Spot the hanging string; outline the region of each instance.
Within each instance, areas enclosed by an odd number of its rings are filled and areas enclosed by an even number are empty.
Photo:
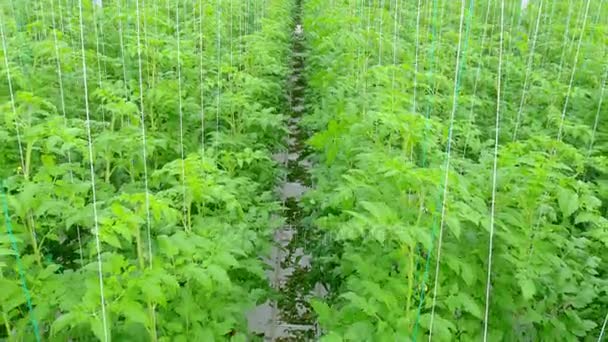
[[[363,114],[366,115],[368,107],[367,84],[368,77],[367,76],[368,58],[367,53],[368,55],[367,47],[369,46],[370,42],[371,18],[373,0],[369,0],[368,7],[368,12],[367,29],[365,49],[364,50],[363,71],[360,76],[363,77],[363,87],[364,97],[363,95],[364,103]]]
[[[600,114],[602,106],[606,85],[608,77],[608,64],[607,64],[605,73],[603,79],[600,93],[600,97],[596,114],[592,131],[592,133],[589,145],[587,154],[587,158],[589,158],[592,152],[593,146],[595,139],[596,134],[599,123]]]
[[[147,49],[149,49],[149,39],[147,26],[146,7],[145,0],[142,0],[141,7],[141,16],[142,20],[141,29],[143,33],[144,43]],[[152,84],[155,84],[154,81],[155,76],[151,74],[153,72],[149,69],[152,64],[150,59],[152,58],[149,52],[146,56],[146,73],[148,81],[152,78]],[[167,3],[168,12],[170,13],[170,0]],[[179,1],[175,2],[179,4]],[[169,15],[169,21],[171,18]]]
[[[606,327],[608,322],[608,312],[604,320],[597,342],[602,342],[604,334],[605,334]]]
[[[67,32],[71,32],[68,34],[70,41],[70,45],[71,49],[70,52],[70,56],[75,66],[80,62],[76,52],[75,53],[75,48],[76,44],[74,40],[73,29],[72,23],[69,19],[65,21],[67,21],[67,31],[64,29],[63,24],[64,19],[63,14],[60,7],[59,14],[59,20],[60,18],[62,32],[66,33]],[[65,7],[69,10],[68,14],[68,18],[72,18],[73,18],[73,11],[72,6],[68,6],[68,0],[66,0]],[[60,5],[62,4],[62,0],[60,0]]]
[[[104,288],[101,251],[101,244],[99,236],[99,222],[97,210],[97,199],[95,183],[95,175],[93,155],[93,150],[91,132],[91,122],[88,96],[87,69],[84,39],[84,29],[82,5],[82,0],[78,0],[81,50],[84,93],[86,120],[86,126],[91,180],[94,221],[95,238],[98,267],[98,271],[102,317],[102,323],[104,334],[104,341],[107,342],[111,339],[108,334],[108,327],[106,314]]]
[[[146,226],[148,245],[149,266],[151,269],[153,260],[151,230],[151,218],[149,194],[147,160],[147,138],[146,129],[144,92],[143,79],[143,74],[141,38],[141,27],[140,20],[141,22],[139,0],[136,0],[136,19],[137,23],[136,28],[137,50],[138,60],[138,80],[139,90],[140,112],[140,120],[142,143],[142,153],[144,177],[145,197],[146,219]]]
[[[380,9],[379,26],[379,39],[378,60],[378,65],[382,65],[383,47],[383,29],[384,21],[383,23],[384,7],[384,0],[380,0],[380,6],[379,11]]]
[[[233,69],[232,71],[234,61],[233,60],[233,0],[229,0],[229,13],[230,19],[229,24],[230,28],[229,33],[229,39],[230,45],[229,43],[230,55],[229,53],[230,59],[228,79],[230,88],[230,94],[232,95],[234,91],[233,76]],[[236,123],[234,111],[234,101],[230,101],[230,111],[232,123],[232,129],[236,132]]]
[[[395,111],[394,110],[395,84],[395,77],[397,66],[397,50],[398,44],[397,40],[398,36],[398,29],[399,7],[399,1],[395,0],[394,5],[394,9],[393,46],[393,67],[391,85],[391,112]]]
[[[137,44],[138,66],[139,99],[140,101],[140,121],[142,141],[142,153],[144,177],[145,200],[146,220],[146,233],[147,235],[149,268],[152,269],[153,261],[151,227],[151,223],[150,200],[148,182],[147,157],[147,146],[145,116],[145,104],[143,94],[144,93],[141,50],[141,44],[140,13],[139,0],[136,0],[136,34]],[[156,313],[153,305],[149,305],[152,318],[152,332],[153,340],[156,340],[157,333],[156,326]]]
[[[176,14],[175,18],[176,24],[177,59],[178,87],[178,106],[179,116],[180,138],[180,145],[181,167],[182,177],[183,199],[183,210],[185,227],[186,231],[190,231],[189,217],[187,207],[186,179],[185,166],[185,162],[184,143],[183,138],[184,134],[182,100],[182,86],[181,63],[181,45],[180,43],[181,39],[179,19],[179,9],[181,1],[176,1]]]
[[[217,33],[217,47],[217,86],[216,107],[216,138],[214,142],[215,146],[219,143],[220,131],[219,127],[220,115],[221,93],[222,82],[221,84],[221,0],[218,0],[217,3],[216,15],[217,23],[216,27]],[[255,12],[254,15],[255,18]]]
[[[28,308],[31,323],[34,330],[34,334],[37,342],[41,341],[38,322],[33,309],[32,300],[27,284],[24,267],[22,263],[16,239],[14,235],[8,206],[7,195],[4,190],[4,180],[0,184],[0,194],[2,198],[3,208],[6,228],[15,257],[18,271],[21,283],[22,290],[26,299],[26,303]],[[12,332],[8,331],[6,333],[10,336]]]
[[[18,120],[18,116],[16,108],[14,91],[12,83],[12,79],[8,56],[8,51],[6,41],[6,37],[4,31],[4,25],[0,21],[0,34],[2,41],[3,53],[9,91],[11,107],[15,122],[15,127],[18,146],[21,166],[21,169],[25,176],[27,176],[27,172],[24,157],[22,140]]]
[[[601,17],[603,2],[605,0],[600,0],[598,6],[598,8],[596,10],[596,15],[595,22],[596,24],[599,23]]]
[[[447,208],[449,181],[449,174],[451,157],[453,128],[454,124],[458,101],[460,82],[462,67],[465,63],[466,44],[463,48],[463,28],[465,16],[466,0],[461,0],[459,31],[455,70],[452,109],[450,116],[446,153],[445,170],[442,188],[443,193],[442,195],[441,216],[437,249],[437,255],[431,312],[429,332],[429,341],[431,341],[433,332],[436,304],[439,282],[443,233]],[[471,7],[467,21],[467,32],[465,40],[465,45],[468,38],[468,33],[473,7],[473,0],[471,0]]]
[[[428,250],[423,273],[419,288],[420,288],[419,300],[418,305],[413,332],[413,341],[417,340],[419,326],[422,308],[424,302],[426,287],[426,282],[428,277],[430,264],[430,256],[433,246],[432,246],[434,239],[437,222],[436,216],[433,214],[433,218],[431,234],[431,244]],[[431,36],[429,58],[429,71],[432,75],[434,71],[435,61],[435,49],[438,27],[437,19],[438,7],[438,0],[433,0],[430,15],[431,18],[430,23]],[[425,127],[423,131],[421,162],[422,167],[425,167],[427,162],[426,157],[427,147],[425,141],[430,129],[430,114],[432,103],[426,106],[425,115]],[[415,270],[418,270],[418,258],[416,261]],[[422,204],[419,210],[424,210],[424,205]]]
[[[59,84],[61,112],[63,117],[64,127],[68,127],[66,110],[65,101],[65,93],[63,84],[63,80],[62,69],[58,45],[58,40],[56,23],[55,10],[54,0],[51,0],[51,10],[52,28],[53,34],[55,55],[56,61],[57,75]],[[84,265],[83,255],[83,251],[80,228],[77,224],[76,228],[78,244],[79,248],[79,253],[81,265]],[[72,162],[71,155],[71,151],[69,149],[67,152],[68,162],[71,166]],[[71,169],[69,171],[70,183],[73,184],[74,182],[73,173]]]
[[[239,15],[239,41],[238,46],[239,44],[238,55],[238,59],[240,64],[242,63],[243,45],[243,33],[244,35],[243,28],[243,9],[242,2],[239,2],[239,9],[238,7]]]
[[[561,48],[562,51],[560,59],[560,64],[559,64],[557,80],[558,82],[561,80],[561,76],[563,68],[566,51],[567,50],[568,40],[570,25],[573,9],[573,0],[569,0],[568,15],[566,21],[565,28],[562,45]]]
[[[362,73],[358,69],[361,64],[361,44],[357,44],[357,58],[356,67],[351,70],[355,75],[355,89],[360,89],[360,80]],[[362,0],[359,6],[359,0],[355,0],[357,7],[356,12],[357,10],[356,16],[358,20],[359,25],[358,30],[362,30],[363,26],[362,21],[362,16],[364,11],[365,1],[366,0]],[[366,50],[366,46],[364,44],[365,48]],[[355,23],[352,24],[355,25]]]
[[[490,230],[488,258],[488,267],[486,285],[484,328],[483,341],[486,342],[488,339],[488,329],[490,298],[491,280],[494,232],[495,228],[495,207],[496,199],[497,177],[498,155],[499,137],[500,119],[501,97],[501,86],[502,72],[503,50],[504,28],[504,0],[501,0],[500,25],[499,52],[497,79],[497,101],[496,108],[495,131],[494,156],[493,166],[492,187],[492,194],[490,218]]]
[[[542,14],[543,0],[540,0],[538,12],[535,25],[534,33],[532,41],[532,45],[530,51],[522,90],[522,94],[517,114],[516,121],[514,128],[512,140],[514,141],[517,139],[517,135],[525,102],[527,90],[528,90],[528,83],[535,55],[535,50],[539,29],[541,14]]]
[[[415,45],[414,71],[413,80],[413,92],[412,99],[413,97],[412,109],[412,113],[416,113],[417,109],[417,94],[418,78],[419,62],[420,40],[419,38],[420,34],[420,26],[421,8],[421,4],[422,0],[418,0],[417,3],[416,24]]]
[[[128,92],[128,88],[127,81],[128,83],[127,73],[127,69],[125,57],[124,37],[123,28],[121,8],[122,8],[122,0],[117,0],[116,8],[117,6],[118,23],[119,43],[122,62],[122,68],[124,84],[124,88],[125,96],[127,96]],[[129,123],[131,118],[127,117]],[[137,2],[140,0],[136,0]],[[139,19],[138,22],[139,25]],[[139,45],[139,39],[138,42]]]
[[[100,42],[98,30],[97,9],[98,5],[93,5],[93,22],[95,38],[96,46],[96,58],[97,62],[98,80],[98,86],[100,89],[103,87],[102,82],[104,79],[105,73],[102,73],[100,53]],[[105,110],[104,106],[101,106],[102,121],[105,122]]]
[[[588,14],[591,0],[587,0],[583,20],[581,31],[578,42],[574,60],[572,68],[572,71],[566,95],[566,97],[562,112],[558,134],[557,140],[561,142],[562,138],[564,121],[565,121],[566,112],[569,102],[570,96],[575,74],[576,73],[579,56],[581,46],[585,31]]]
[[[474,122],[474,117],[475,101],[482,68],[483,64],[484,64],[481,55],[478,59],[475,75],[475,77],[473,89],[473,93],[471,99],[471,106],[468,115],[468,127],[464,145],[463,150],[463,155],[466,156],[470,138],[471,127]],[[481,41],[480,48],[480,53],[484,51],[487,35],[486,36],[490,11],[495,0],[487,1],[487,5],[485,15]]]
[[[203,46],[204,42],[203,37],[203,19],[204,13],[203,8],[203,4],[202,0],[199,0],[200,13],[199,28],[199,49],[200,47],[199,56],[199,81],[200,87],[201,125],[201,154],[204,161],[205,155],[205,111],[204,90],[204,86],[203,61],[203,55],[204,51]]]

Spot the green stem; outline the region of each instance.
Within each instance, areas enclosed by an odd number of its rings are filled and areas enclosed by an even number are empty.
[[[28,142],[26,148],[26,155],[25,166],[24,164],[25,169],[23,171],[25,180],[29,180],[29,171],[31,163],[31,159],[33,148],[33,142]]]
[[[8,316],[6,312],[4,310],[3,313],[3,319],[5,324],[5,328],[7,332],[7,336],[11,337],[9,336],[13,335],[11,333],[11,327],[10,325]]]
[[[35,259],[38,265],[41,266],[41,259],[40,250],[37,242],[35,228],[35,224],[33,216],[30,210],[27,215],[26,221],[27,223],[28,229],[30,233],[31,242],[33,247]]]
[[[151,326],[150,333],[150,337],[152,342],[157,342],[158,338],[156,330],[155,313],[155,309],[154,305],[150,302],[148,302],[148,309],[150,318]]]
[[[136,241],[137,257],[139,266],[142,271],[143,271],[145,266],[143,254],[142,249],[142,242],[141,235],[139,229],[138,229],[136,233]]]
[[[110,182],[110,177],[112,172],[111,169],[111,162],[110,158],[106,158],[106,165],[105,178],[105,182],[108,183]]]
[[[413,285],[414,269],[414,258],[415,252],[413,248],[408,248],[409,254],[409,261],[408,284],[408,291],[406,307],[406,321],[409,324],[411,304],[412,300],[413,290],[414,283]]]

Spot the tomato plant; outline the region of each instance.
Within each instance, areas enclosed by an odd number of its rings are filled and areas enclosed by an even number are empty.
[[[403,2],[334,1],[328,8],[322,0],[306,2],[304,24],[309,52],[309,115],[304,119],[312,136],[308,143],[316,151],[313,181],[317,186],[305,202],[312,219],[309,229],[315,231],[313,278],[327,288],[329,296],[312,300],[326,341],[355,340],[414,340],[431,337],[438,340],[482,340],[486,293],[492,194],[492,178],[499,48],[503,46],[502,94],[498,153],[494,241],[488,321],[489,340],[596,340],[606,313],[606,199],[606,126],[601,123],[607,107],[599,107],[606,70],[606,9],[591,1],[586,30],[582,30],[585,6],[568,6],[567,2],[534,1],[523,11],[517,1],[506,1],[505,28],[500,42],[500,2],[439,1]],[[447,146],[451,139],[450,167],[446,170]],[[438,234],[444,230],[438,262]],[[457,55],[460,62],[458,77],[454,70]],[[534,38],[535,22],[543,23]]]
[[[268,253],[273,229],[280,225],[280,205],[273,191],[278,169],[270,153],[281,145],[285,134],[283,85],[286,80],[293,1],[138,1],[104,1],[101,6],[89,1],[42,0],[4,3],[0,6],[3,29],[2,76],[6,81],[0,87],[2,102],[0,125],[2,186],[8,200],[7,220],[3,220],[0,238],[0,307],[2,312],[0,336],[9,340],[87,340],[177,341],[227,339],[244,340],[248,334],[245,313],[269,295],[262,255]],[[31,295],[32,311],[28,310],[20,279],[21,272]],[[10,219],[17,245],[12,250],[6,228]],[[100,281],[103,285],[104,306],[102,311]],[[85,107],[85,86],[88,93],[89,107]],[[84,111],[90,107],[90,120],[86,120]],[[94,221],[98,223],[98,247]],[[96,182],[93,190],[90,167]],[[15,256],[20,253],[21,267]]]

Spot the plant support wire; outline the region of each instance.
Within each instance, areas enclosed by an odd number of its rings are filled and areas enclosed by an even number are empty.
[[[92,200],[94,220],[94,230],[95,242],[98,265],[98,273],[100,293],[100,302],[102,314],[102,322],[104,341],[109,342],[110,338],[108,331],[108,326],[106,312],[106,307],[104,291],[103,272],[101,253],[101,244],[99,235],[99,220],[97,210],[97,199],[95,181],[95,175],[93,153],[93,147],[91,133],[91,121],[88,95],[87,72],[87,68],[85,51],[84,30],[82,0],[78,0],[80,35],[83,81],[83,85],[86,119],[86,128],[88,144],[88,150],[90,169],[92,196]]]

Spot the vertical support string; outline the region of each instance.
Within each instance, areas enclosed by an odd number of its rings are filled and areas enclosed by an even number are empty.
[[[91,132],[91,124],[89,102],[88,95],[87,68],[84,39],[84,29],[82,5],[82,0],[78,0],[80,37],[82,63],[84,99],[85,100],[86,126],[91,181],[94,222],[94,230],[96,250],[98,265],[98,273],[100,293],[100,301],[102,313],[102,322],[104,341],[109,342],[110,338],[108,332],[108,326],[106,314],[106,308],[104,290],[102,262],[101,253],[101,244],[99,236],[99,222],[97,210],[97,199],[95,181],[95,175],[93,155],[93,150]]]
[[[581,31],[578,42],[576,51],[569,83],[568,87],[565,102],[562,111],[557,139],[557,140],[561,142],[563,133],[563,127],[566,115],[567,108],[569,104],[569,101],[573,83],[575,74],[576,73],[579,56],[581,46],[585,31],[591,0],[587,0],[585,9]]]
[[[587,155],[587,159],[591,156],[597,130],[599,123],[600,114],[603,102],[603,99],[605,91],[607,81],[608,77],[608,65],[607,63],[603,79],[600,93],[600,97],[593,126],[592,133],[589,145]]]
[[[563,41],[561,48],[562,54],[561,52],[560,62],[558,70],[557,80],[558,82],[561,80],[561,76],[563,68],[566,51],[567,50],[566,48],[568,44],[568,38],[570,27],[570,23],[572,15],[573,9],[573,0],[569,0],[568,15],[566,20]]]
[[[430,256],[432,251],[437,221],[436,216],[433,215],[431,234],[431,243],[427,251],[423,272],[421,277],[418,306],[412,335],[414,342],[417,340],[423,303],[425,299],[426,283],[429,274],[430,262]],[[437,21],[438,5],[438,0],[432,0],[432,9],[429,9],[430,20],[428,20],[430,24],[426,31],[431,31],[429,58],[429,72],[433,74],[435,63],[435,52],[437,37],[438,25]],[[432,104],[428,104],[425,109],[425,125],[423,133],[422,145],[421,162],[422,167],[426,167],[427,161],[427,151],[426,140],[428,132],[430,129],[430,115]],[[415,270],[418,268],[418,260],[417,258]],[[420,212],[424,209],[421,203]]]
[[[122,18],[122,0],[117,0],[116,7],[117,7],[118,23],[118,33],[119,39],[120,51],[122,62],[122,67],[124,86],[124,90],[126,96],[128,93],[128,88],[127,67],[125,57],[125,51],[124,36]],[[129,123],[131,118],[127,117]],[[140,0],[135,0],[138,2]],[[139,26],[139,19],[138,24]],[[139,45],[139,39],[138,42]]]
[[[474,120],[475,98],[476,96],[482,68],[484,63],[483,62],[481,56],[478,60],[475,74],[475,78],[473,88],[473,95],[471,99],[471,105],[468,116],[468,127],[464,145],[463,150],[463,155],[466,156],[470,138],[471,125],[472,127]],[[480,52],[483,53],[485,46],[487,35],[486,36],[490,10],[493,6],[494,0],[488,0],[485,15],[481,41],[480,48]],[[490,37],[492,34],[490,32]]]
[[[399,0],[395,0],[394,5],[394,18],[393,31],[394,29],[393,36],[393,66],[391,84],[391,112],[395,111],[394,110],[395,84],[395,75],[397,67],[397,57],[398,39],[399,5]]]
[[[504,0],[500,0],[500,27],[499,50],[498,68],[497,75],[497,96],[496,109],[495,132],[494,155],[492,177],[492,193],[490,219],[490,229],[488,257],[488,266],[486,284],[485,309],[484,320],[484,326],[483,341],[487,342],[488,338],[488,331],[490,299],[492,264],[493,248],[493,244],[495,225],[495,208],[496,198],[497,176],[498,157],[499,137],[500,119],[501,97],[502,64],[503,60],[504,17]]]
[[[608,321],[608,313],[607,313],[603,323],[602,326],[597,342],[602,342],[605,332]]]
[[[0,21],[0,34],[2,41],[4,60],[5,65],[10,98],[11,108],[14,117],[16,134],[19,152],[21,168],[25,176],[27,176],[27,174],[23,150],[23,145],[18,120],[18,116],[16,108],[14,91],[12,82],[12,78],[9,60],[8,55],[8,51],[6,42],[6,38],[4,30],[4,24]]]
[[[461,71],[465,62],[466,44],[463,48],[463,29],[465,16],[466,0],[461,0],[459,31],[455,70],[454,73],[454,86],[452,106],[450,117],[446,152],[445,171],[442,186],[442,193],[441,216],[437,248],[437,255],[434,282],[429,332],[429,341],[433,340],[432,339],[439,281],[443,235],[447,208],[449,181],[449,174],[451,157],[453,129],[458,101]],[[470,19],[472,15],[470,10],[467,25],[467,36],[464,41],[468,40],[468,32],[470,25]],[[473,1],[471,0],[471,11],[473,8]]]
[[[175,18],[176,24],[177,60],[178,88],[178,108],[179,116],[180,138],[180,149],[183,196],[183,208],[184,222],[186,231],[190,231],[189,213],[187,207],[186,179],[185,164],[184,139],[183,109],[182,106],[182,86],[181,63],[181,41],[179,9],[181,1],[179,0],[176,3],[176,14]]]
[[[51,0],[51,11],[52,27],[54,43],[54,47],[56,62],[57,74],[59,86],[60,94],[60,104],[64,127],[68,127],[66,110],[65,99],[65,93],[63,83],[63,79],[62,68],[59,51],[58,44],[57,27],[56,25],[55,8],[54,0]],[[77,224],[76,226],[77,236],[81,266],[84,266],[83,251],[80,228]],[[72,169],[69,170],[70,183],[74,184],[74,179]],[[72,162],[71,155],[71,151],[69,149],[67,153],[68,162],[71,166]]]
[[[97,18],[98,16],[97,12],[99,6],[93,6],[93,24],[95,37],[96,49],[97,73],[98,71],[98,87],[101,89],[103,86],[102,81],[103,83],[105,73],[102,73],[101,61],[100,54],[101,56],[100,49],[100,42],[98,28],[98,22]],[[106,122],[105,121],[105,109],[103,105],[101,107],[102,121]]]
[[[139,90],[140,112],[140,120],[142,143],[142,160],[144,175],[145,204],[146,218],[146,229],[148,249],[148,265],[149,269],[152,269],[153,261],[151,225],[150,196],[148,182],[147,155],[147,146],[146,129],[145,110],[144,93],[141,50],[142,50],[141,44],[140,11],[139,0],[136,0],[136,36],[137,44],[138,66],[138,80]],[[148,303],[150,313],[152,320],[151,332],[153,341],[157,341],[156,314],[153,303]]]
[[[415,53],[414,64],[413,87],[413,92],[412,99],[413,97],[412,109],[412,113],[416,114],[417,108],[417,94],[418,78],[419,62],[420,40],[419,35],[420,37],[420,28],[421,8],[421,4],[422,0],[418,0],[417,3],[416,24],[415,43]]]
[[[536,19],[535,27],[533,36],[531,49],[529,54],[522,92],[517,114],[516,121],[514,128],[512,141],[513,140],[514,142],[517,138],[518,131],[525,102],[528,87],[528,83],[533,63],[534,62],[535,50],[539,29],[543,5],[543,0],[540,0],[538,12]]]
[[[203,46],[204,42],[203,37],[203,19],[204,13],[202,0],[199,0],[200,13],[199,24],[199,49],[200,47],[199,56],[199,70],[200,98],[201,114],[200,112],[201,120],[201,154],[204,161],[205,155],[205,110],[204,85],[203,62],[204,58],[203,55],[204,51]]]
[[[221,0],[217,0],[217,7],[216,11],[217,21],[216,26],[217,34],[216,32],[217,38],[216,45],[217,51],[217,80],[216,111],[216,138],[214,142],[215,147],[219,143],[220,135],[220,127],[219,123],[220,119],[221,92],[222,83],[221,80],[221,76],[222,72],[221,67],[221,18]],[[255,12],[254,15],[255,18]]]
[[[383,47],[383,33],[384,19],[383,21],[384,13],[384,0],[380,0],[380,6],[379,11],[380,9],[379,26],[379,39],[378,60],[378,65],[382,65]]]

